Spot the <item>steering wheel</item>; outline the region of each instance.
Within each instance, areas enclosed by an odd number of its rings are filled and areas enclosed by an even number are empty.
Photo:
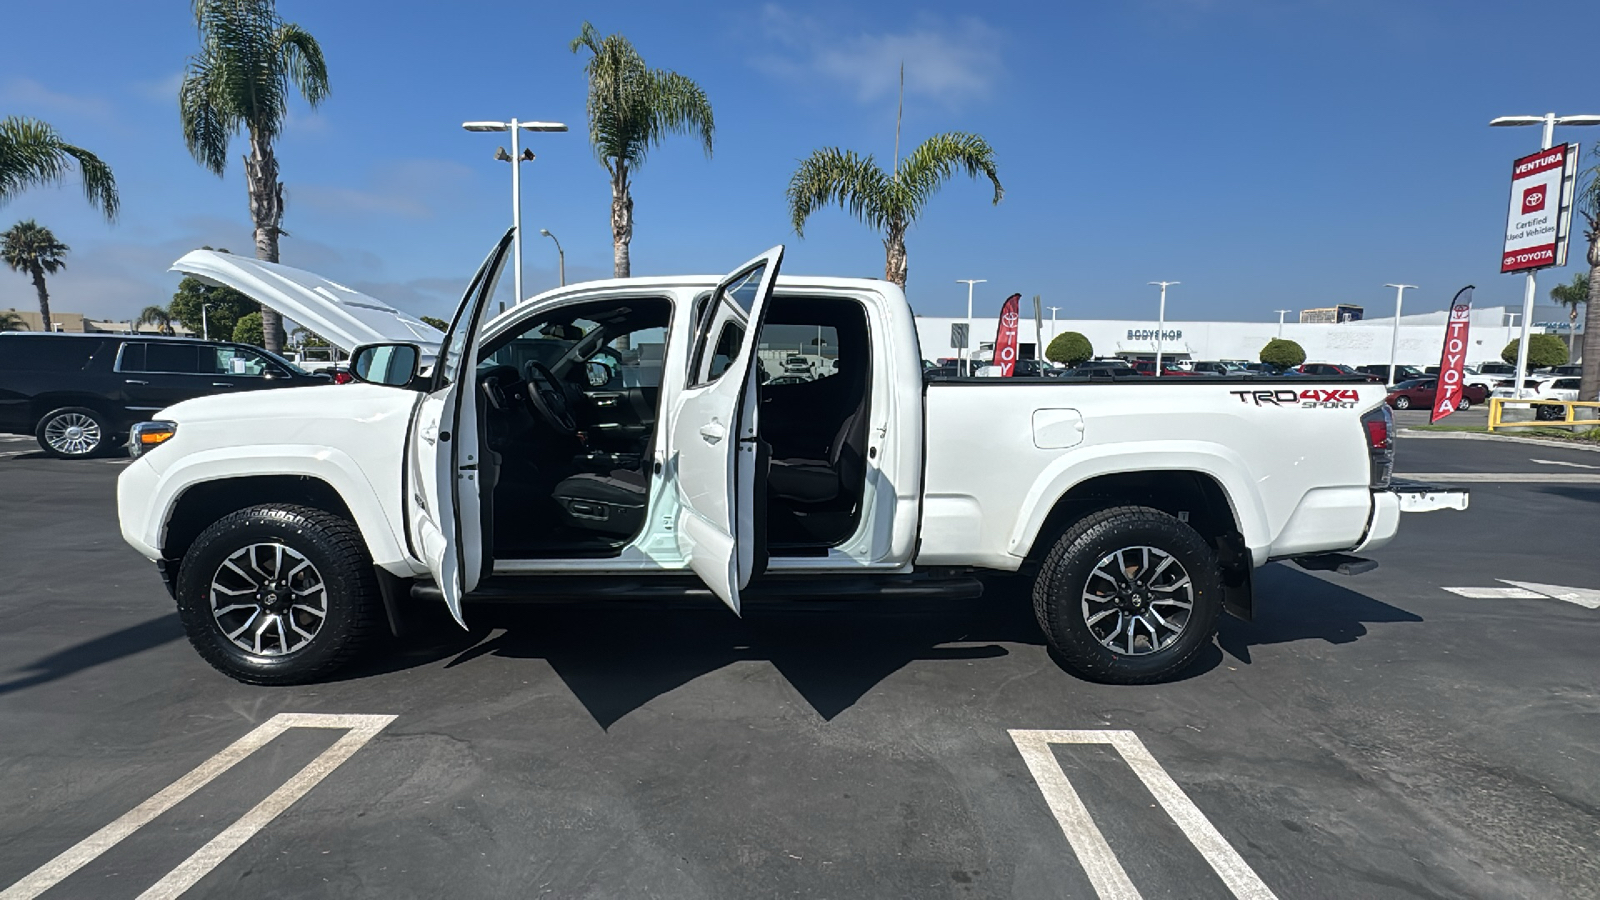
[[[496,365],[480,373],[478,377],[479,384],[490,404],[494,409],[503,410],[507,409],[517,402],[523,402],[522,393],[523,380],[514,366],[506,365]]]
[[[571,401],[563,386],[546,366],[535,361],[529,361],[525,363],[528,386],[528,403],[538,417],[560,436],[566,437],[575,435],[579,429],[571,411]]]

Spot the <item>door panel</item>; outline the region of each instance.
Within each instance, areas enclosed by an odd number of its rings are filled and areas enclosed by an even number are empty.
[[[760,487],[757,427],[756,368],[752,362],[757,334],[781,264],[784,247],[776,247],[735,270],[715,288],[696,327],[686,386],[670,419],[675,470],[682,509],[678,526],[678,545],[694,572],[736,613],[740,610],[739,590],[750,583],[759,551],[755,518],[756,489]]]
[[[461,602],[492,563],[492,538],[485,520],[484,481],[481,440],[476,369],[479,329],[515,232],[510,229],[486,259],[468,289],[440,349],[428,391],[419,401],[411,435],[408,522],[414,545],[438,585],[453,617],[465,628]]]

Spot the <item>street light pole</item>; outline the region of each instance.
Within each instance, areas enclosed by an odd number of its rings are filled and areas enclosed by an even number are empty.
[[[1552,148],[1555,125],[1600,125],[1600,115],[1557,116],[1553,111],[1540,116],[1511,116],[1494,118],[1489,124],[1495,127],[1509,127],[1543,125],[1541,151]],[[1525,279],[1525,292],[1515,374],[1517,398],[1524,399],[1528,356],[1536,288],[1536,270],[1528,270]]]
[[[1157,348],[1155,364],[1155,377],[1162,377],[1163,341],[1165,299],[1167,286],[1181,284],[1175,281],[1170,282],[1162,281],[1160,282],[1151,282],[1147,284],[1160,286],[1160,302],[1158,318],[1157,340],[1156,342]]]
[[[1278,331],[1277,336],[1280,340],[1283,335],[1284,319],[1285,315],[1291,310],[1276,310],[1279,316]]]
[[[1057,333],[1057,312],[1062,307],[1054,306],[1048,307],[1052,313],[1050,335],[1052,343]]]
[[[1389,383],[1392,387],[1396,382],[1395,378],[1398,334],[1400,322],[1404,289],[1418,289],[1417,286],[1402,284],[1386,284],[1385,287],[1392,287],[1397,289],[1395,319],[1392,331],[1391,348],[1391,355],[1389,367]]]
[[[203,340],[209,341],[209,329],[208,324],[207,311],[212,304],[208,303],[203,303],[202,309]]]
[[[972,325],[973,313],[973,286],[977,283],[986,283],[986,279],[958,279],[957,283],[966,283],[969,289],[967,313],[967,345],[965,349],[965,376],[971,376],[971,357],[973,341]]]
[[[560,286],[565,286],[564,263],[564,253],[558,239],[547,229],[541,229],[540,234],[550,238],[556,245],[558,250],[559,282]]]
[[[464,122],[462,126],[466,131],[483,132],[510,132],[511,154],[506,158],[512,164],[512,194],[514,237],[513,259],[515,303],[519,303],[523,300],[522,273],[522,234],[520,224],[520,162],[535,159],[530,150],[526,155],[519,152],[519,130],[524,129],[537,132],[567,132],[566,124],[546,122],[524,122],[514,118],[508,122],[488,121]]]

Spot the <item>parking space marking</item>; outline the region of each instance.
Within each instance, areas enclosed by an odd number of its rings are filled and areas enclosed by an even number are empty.
[[[1476,599],[1557,599],[1590,609],[1600,609],[1600,590],[1515,581],[1506,579],[1495,579],[1513,587],[1506,588],[1488,587],[1443,587],[1447,591],[1464,597]]]
[[[1539,459],[1531,457],[1530,462],[1543,465],[1562,466],[1589,469],[1600,469],[1600,466],[1593,465],[1568,461]]]
[[[279,713],[138,806],[0,893],[0,900],[32,900],[101,855],[173,807],[291,728],[344,729],[347,733],[284,784],[140,896],[141,900],[177,897],[323,779],[393,721],[394,715],[347,715]]]
[[[1015,730],[1008,731],[1101,900],[1141,900],[1139,895],[1050,749],[1050,744],[1108,744],[1114,747],[1170,817],[1238,900],[1277,900],[1275,896],[1172,779],[1133,732],[1125,730],[1083,731]]]
[[[1460,596],[1471,599],[1543,599],[1544,595],[1521,588],[1483,587],[1444,587],[1442,589]]]
[[[1600,474],[1578,473],[1565,474],[1553,473],[1396,473],[1394,477],[1410,480],[1451,483],[1542,483],[1565,484],[1589,484],[1600,483]]]

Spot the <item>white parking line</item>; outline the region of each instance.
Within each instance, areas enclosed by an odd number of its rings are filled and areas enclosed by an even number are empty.
[[[1443,587],[1442,589],[1460,596],[1473,599],[1557,599],[1590,609],[1600,609],[1600,590],[1516,581],[1505,579],[1495,579],[1511,586],[1507,588],[1493,587]]]
[[[167,811],[291,728],[324,728],[348,730],[346,734],[283,785],[139,897],[144,898],[171,898],[181,894],[363,746],[397,717],[390,715],[337,715],[280,713],[127,813],[0,893],[0,900],[32,900]]]
[[[1543,465],[1562,466],[1589,469],[1600,469],[1600,466],[1568,461],[1539,459],[1531,457],[1530,462]]]
[[[1141,896],[1121,866],[1051,751],[1050,744],[1111,744],[1238,900],[1276,900],[1275,896],[1152,756],[1136,735],[1127,730],[1082,731],[1012,730],[1008,731],[1101,900],[1140,900]]]

